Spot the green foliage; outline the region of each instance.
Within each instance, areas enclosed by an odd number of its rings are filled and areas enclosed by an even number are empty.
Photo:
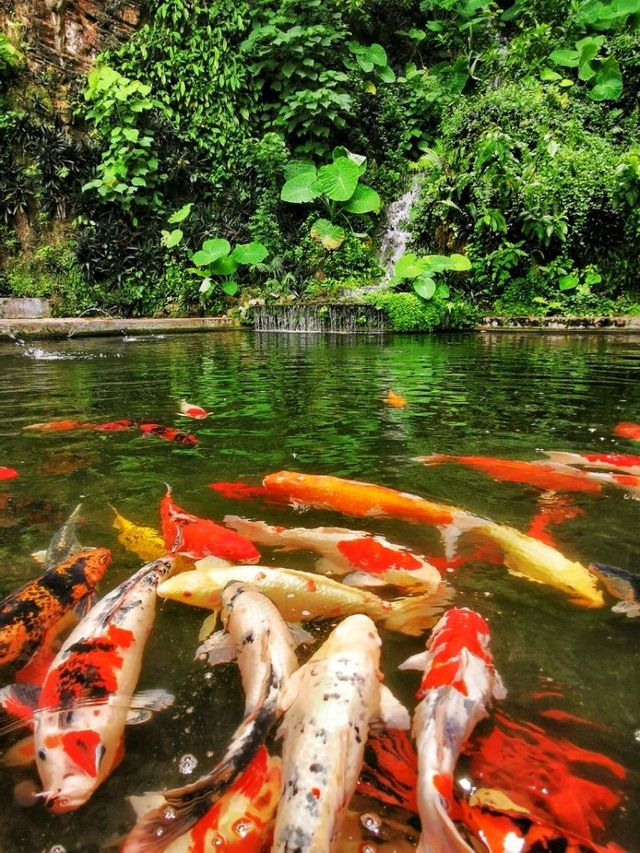
[[[472,328],[477,321],[477,311],[468,303],[462,300],[450,301],[436,298],[428,302],[413,293],[399,293],[384,291],[370,296],[368,300],[377,308],[385,313],[389,327],[396,332],[427,332],[439,330],[465,329]]]
[[[393,271],[392,286],[406,280],[410,280],[415,293],[423,299],[429,300],[435,297],[445,299],[449,297],[449,290],[445,283],[436,283],[436,276],[441,273],[447,271],[463,272],[471,269],[471,262],[464,255],[454,254],[449,256],[439,255],[426,255],[419,258],[415,253],[405,252],[396,263]]]
[[[16,48],[5,34],[0,33],[0,80],[11,76],[17,72],[23,61],[23,54]]]
[[[198,293],[205,296],[214,288],[215,278],[220,278],[220,287],[229,296],[235,296],[240,287],[233,277],[240,266],[256,267],[264,261],[268,254],[267,248],[259,242],[253,242],[245,244],[238,244],[232,251],[230,243],[226,239],[215,238],[206,240],[202,245],[201,249],[193,254],[190,259],[196,267],[190,271],[202,278]]]

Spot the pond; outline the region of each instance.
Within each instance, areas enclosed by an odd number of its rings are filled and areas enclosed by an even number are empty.
[[[135,522],[159,528],[158,506],[166,482],[172,485],[176,502],[192,513],[218,520],[230,512],[292,526],[332,524],[378,532],[421,553],[436,553],[437,539],[430,530],[395,520],[354,519],[317,509],[298,514],[291,509],[234,501],[208,488],[209,482],[242,480],[257,485],[266,473],[286,469],[365,480],[449,503],[525,531],[538,510],[539,492],[527,485],[499,482],[461,465],[420,466],[411,457],[437,453],[542,460],[541,450],[640,452],[639,446],[611,434],[617,421],[640,421],[640,337],[628,335],[498,334],[441,336],[339,337],[221,332],[171,337],[75,340],[24,346],[1,344],[0,427],[3,465],[18,468],[21,477],[0,486],[21,510],[0,512],[0,591],[5,595],[39,573],[30,553],[45,547],[60,522],[81,500],[83,521],[77,534],[82,544],[110,547],[114,558],[100,588],[107,592],[140,565],[117,541],[110,504]],[[475,608],[490,621],[493,653],[509,694],[500,707],[514,719],[542,726],[547,733],[608,756],[627,768],[623,799],[599,841],[613,840],[630,851],[640,850],[640,660],[640,622],[610,611],[615,599],[596,611],[574,607],[561,592],[508,574],[503,567],[473,563],[451,575],[457,605]],[[34,767],[1,769],[0,793],[5,803],[0,835],[2,853],[52,850],[97,851],[128,830],[133,822],[125,796],[185,783],[178,764],[185,754],[198,759],[194,778],[219,758],[241,717],[243,697],[234,665],[208,671],[193,657],[204,612],[169,601],[161,605],[147,649],[139,688],[163,687],[176,695],[174,707],[127,731],[125,759],[112,776],[77,813],[58,816],[12,804],[16,782],[36,778]],[[640,568],[639,504],[620,489],[605,489],[601,495],[571,495],[583,514],[552,530],[561,551],[580,562],[598,561],[636,572]],[[44,433],[23,432],[28,424],[70,418],[95,422],[149,418],[197,434],[200,446],[190,449],[133,431]],[[413,708],[418,676],[397,670],[397,664],[423,647],[422,640],[382,631],[385,680],[400,699]],[[264,548],[264,562],[312,570],[315,558],[308,552],[282,555]],[[182,398],[205,407],[212,415],[200,422],[176,416]],[[540,714],[551,708],[595,722],[595,727]],[[389,387],[408,399],[407,407],[395,409],[383,403]],[[610,783],[610,776],[585,764],[579,771],[596,781]]]

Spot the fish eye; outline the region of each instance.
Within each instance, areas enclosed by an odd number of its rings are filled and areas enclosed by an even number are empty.
[[[46,760],[47,754],[46,750],[42,748],[38,750],[38,758],[43,761]]]

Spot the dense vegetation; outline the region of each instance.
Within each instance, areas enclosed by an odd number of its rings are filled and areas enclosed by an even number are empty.
[[[366,296],[386,308],[398,328],[465,325],[477,310],[552,313],[638,311],[640,298],[635,245],[640,233],[640,0],[401,0],[392,4],[376,0],[235,0],[150,0],[146,24],[127,42],[102,55],[89,77],[78,80],[66,111],[52,104],[46,82],[27,73],[22,45],[0,34],[0,290],[5,293],[53,296],[59,313],[99,309],[128,314],[212,312],[249,304],[253,299],[333,298],[378,284],[383,274],[378,260],[385,206],[418,180],[422,189],[412,219],[413,242],[385,290]]]

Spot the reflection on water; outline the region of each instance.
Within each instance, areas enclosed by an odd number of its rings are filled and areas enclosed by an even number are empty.
[[[535,459],[540,449],[635,452],[633,445],[613,436],[610,428],[620,420],[640,421],[640,336],[536,334],[430,337],[355,338],[219,332],[159,339],[96,339],[38,344],[42,357],[25,359],[25,348],[1,343],[0,464],[18,468],[21,478],[0,485],[18,508],[13,515],[0,505],[0,591],[6,593],[38,572],[30,552],[45,548],[53,528],[82,499],[84,521],[77,534],[82,543],[112,547],[115,560],[101,589],[111,588],[138,565],[116,542],[108,502],[139,523],[158,526],[157,505],[167,481],[173,485],[176,501],[191,511],[219,520],[228,511],[286,524],[364,526],[337,515],[312,510],[301,516],[280,508],[234,503],[206,487],[209,482],[241,480],[257,484],[265,473],[284,468],[356,478],[416,492],[525,529],[536,511],[537,493],[517,484],[496,483],[479,473],[454,465],[424,467],[411,461],[413,456],[437,453]],[[580,611],[551,589],[511,577],[497,566],[462,569],[454,578],[459,604],[473,606],[492,621],[494,654],[510,693],[503,707],[515,718],[541,723],[538,711],[549,706],[531,697],[553,684],[558,709],[603,723],[602,728],[571,728],[565,723],[544,720],[548,731],[605,753],[628,767],[627,802],[615,819],[612,838],[630,850],[640,850],[640,814],[633,804],[640,793],[640,690],[639,624],[609,611]],[[205,680],[201,664],[192,660],[202,613],[169,602],[162,606],[148,647],[140,688],[162,687],[176,693],[176,705],[152,721],[128,730],[126,758],[114,775],[77,814],[48,817],[41,807],[6,806],[0,832],[2,853],[48,850],[61,843],[67,851],[91,851],[116,838],[131,825],[123,796],[181,783],[180,758],[193,755],[201,772],[221,753],[241,714],[242,700],[236,669],[223,666]],[[557,537],[567,555],[639,571],[638,503],[611,489],[601,496],[577,495],[585,514],[557,529]],[[193,450],[131,432],[22,433],[29,423],[71,418],[95,422],[149,418],[196,433],[201,445]],[[387,682],[410,705],[417,678],[394,667],[418,646],[413,639],[385,635],[384,657]],[[432,532],[399,522],[377,520],[366,526],[425,553],[437,547]],[[0,772],[0,793],[11,804],[15,782],[34,777],[30,768]],[[205,407],[212,415],[204,422],[189,421],[175,415],[181,398]],[[313,555],[265,553],[267,561],[311,570]],[[389,387],[409,400],[406,409],[392,409],[382,402]]]

